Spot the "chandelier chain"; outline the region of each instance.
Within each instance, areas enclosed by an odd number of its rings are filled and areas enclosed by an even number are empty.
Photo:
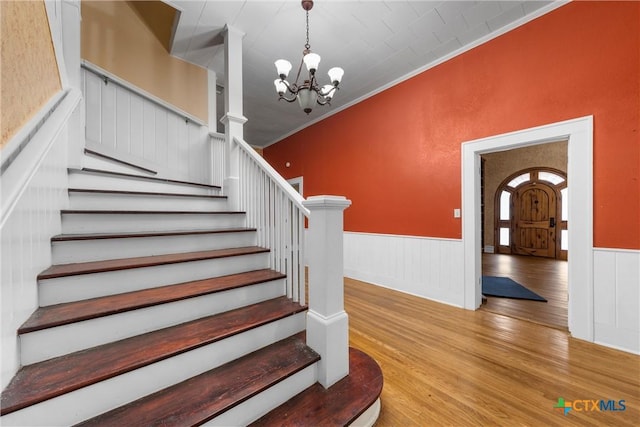
[[[305,48],[306,50],[310,50],[309,37],[309,12],[310,11],[306,10],[306,41]]]

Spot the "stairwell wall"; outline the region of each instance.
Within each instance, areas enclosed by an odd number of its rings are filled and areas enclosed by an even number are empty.
[[[142,5],[119,1],[82,1],[81,53],[83,61],[82,76],[86,107],[86,139],[88,146],[113,157],[157,171],[159,177],[206,183],[211,183],[208,119],[208,73],[205,69],[173,56],[169,52],[169,38],[176,12],[172,7],[161,2],[152,2]]]
[[[127,81],[120,79],[95,65],[85,62],[82,71],[86,124],[85,134],[87,146],[107,155],[157,171],[159,177],[211,184],[212,174],[210,159],[211,144],[208,127],[185,116],[183,111],[179,111],[170,104],[164,103]],[[105,83],[104,74],[110,75]]]
[[[9,141],[48,100],[60,91],[62,87],[46,13],[44,1],[35,2],[0,2],[1,11],[0,36],[2,43],[2,61],[0,61],[0,73],[2,80],[0,119],[1,126],[0,149],[4,147]]]
[[[206,123],[208,119],[208,77],[205,69],[168,54],[166,35],[159,34],[159,30],[171,32],[171,28],[159,28],[154,31],[147,23],[141,13],[151,11],[155,8],[174,9],[162,2],[157,2],[153,5],[135,6],[133,2],[117,1],[82,1],[81,52],[82,59],[90,62],[104,69],[142,89],[191,114]],[[170,27],[174,20],[170,19],[163,24]]]
[[[3,389],[20,366],[20,361],[16,331],[38,306],[37,275],[51,264],[50,237],[60,233],[60,210],[67,206],[67,172],[66,168],[68,129],[65,125],[55,138],[39,164],[32,172],[31,177],[0,226],[0,256],[1,260],[0,275],[0,295],[2,316],[1,331],[2,355],[1,381]],[[16,162],[13,166],[20,167],[21,163]]]
[[[60,210],[67,207],[67,170],[69,145],[77,133],[71,118],[78,115],[81,93],[67,77],[67,60],[71,60],[74,52],[71,48],[64,52],[62,32],[70,29],[70,22],[62,23],[66,19],[73,18],[73,13],[63,17],[65,7],[74,7],[74,2],[69,0],[63,5],[61,0],[47,2],[45,21],[27,23],[35,18],[28,8],[38,4],[7,5],[4,1],[2,15],[29,30],[29,37],[24,37],[19,31],[6,35],[2,24],[3,64],[2,75],[4,96],[6,81],[21,81],[19,91],[13,93],[19,97],[9,101],[9,106],[3,101],[2,114],[14,107],[18,99],[34,107],[31,116],[17,124],[16,131],[0,152],[2,168],[0,174],[0,312],[2,317],[0,324],[0,384],[4,389],[21,364],[16,330],[38,306],[37,275],[51,264],[50,237],[60,232]],[[40,43],[48,46],[56,58],[46,63],[52,67],[42,66],[37,57],[41,54],[29,42],[36,33],[46,39]],[[56,89],[43,99],[33,93],[33,88],[42,87],[43,81],[57,81]],[[22,53],[6,67],[5,49],[16,49]],[[21,70],[19,61],[26,61],[38,71],[34,74]],[[10,16],[5,16],[5,7],[17,6],[20,10]]]

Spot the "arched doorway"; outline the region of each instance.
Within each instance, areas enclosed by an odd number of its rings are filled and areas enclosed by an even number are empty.
[[[545,167],[533,167],[516,172],[502,181],[495,194],[495,225],[494,230],[497,253],[527,255],[567,260],[568,247],[568,205],[567,178],[565,173],[556,169]]]

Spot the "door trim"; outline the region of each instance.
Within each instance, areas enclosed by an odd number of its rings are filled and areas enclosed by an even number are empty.
[[[568,156],[567,179],[571,184],[568,189],[569,199],[568,219],[570,226],[568,232],[571,245],[568,256],[568,290],[569,294],[568,315],[569,332],[576,338],[594,342],[594,295],[593,272],[593,115],[574,119],[470,141],[462,142],[462,237],[464,249],[464,308],[472,310],[478,309],[482,300],[481,289],[480,182],[480,155],[487,153],[540,144],[568,140]]]

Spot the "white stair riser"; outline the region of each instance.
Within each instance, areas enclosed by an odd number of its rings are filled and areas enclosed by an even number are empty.
[[[52,243],[52,264],[63,264],[135,257],[210,250],[239,247],[254,246],[257,240],[255,231],[241,231],[237,232],[167,236],[128,238],[96,239],[86,240],[58,241]]]
[[[349,425],[352,427],[373,427],[375,424],[380,414],[381,405],[380,396],[374,403],[370,406],[356,419]]]
[[[95,173],[71,171],[69,174],[69,188],[112,190],[135,191],[164,192],[169,192],[190,194],[211,195],[219,194],[219,190],[214,188],[162,181],[128,177],[123,177],[115,175],[106,175]]]
[[[107,159],[88,154],[85,154],[82,160],[82,166],[85,168],[104,170],[132,174],[148,176],[155,176],[157,175],[140,169]]]
[[[227,200],[223,198],[215,198],[155,195],[133,194],[123,194],[89,193],[69,191],[70,209],[107,210],[136,210],[151,211],[155,210],[166,211],[223,211],[227,209]]]
[[[302,312],[211,344],[175,356],[60,396],[3,416],[0,421],[4,425],[18,426],[23,425],[72,425],[135,400],[209,370],[299,332],[304,330],[306,313]]]
[[[199,229],[243,227],[245,223],[245,216],[240,214],[124,214],[62,214],[62,230],[63,234],[94,233],[142,232],[165,231],[181,231]]]
[[[279,406],[317,382],[317,363],[315,363],[285,379],[253,397],[243,402],[238,405],[206,423],[202,424],[204,426],[222,426],[220,427],[247,425]]]
[[[70,324],[24,334],[20,334],[22,364],[26,365],[46,360],[55,357],[171,326],[274,298],[284,294],[284,279],[269,282],[187,299]]]
[[[269,263],[269,252],[197,261],[185,262],[147,267],[46,279],[39,281],[39,300],[40,306],[46,306],[66,302],[76,301],[103,296],[168,285],[267,268]]]

